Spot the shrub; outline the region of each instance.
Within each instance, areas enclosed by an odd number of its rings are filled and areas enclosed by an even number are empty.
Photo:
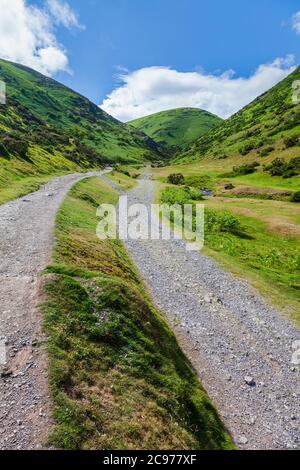
[[[181,205],[188,204],[190,200],[190,191],[185,188],[166,188],[162,193],[161,197],[161,201],[162,203],[172,205],[177,204]]]
[[[212,177],[208,175],[196,175],[194,176],[190,176],[185,178],[185,184],[190,187],[200,188],[205,187],[209,188],[210,189],[214,189],[214,182]]]
[[[290,200],[291,202],[300,203],[300,191],[296,191],[298,192],[295,192],[291,195]]]
[[[284,178],[288,178],[299,175],[300,173],[300,157],[297,157],[292,159],[288,162],[284,161],[283,159],[277,158],[269,165],[265,166],[265,171],[266,171],[272,176],[281,176]]]
[[[275,150],[275,148],[271,146],[270,146],[268,147],[267,147],[263,149],[259,152],[259,155],[262,157],[268,156],[271,152]]]
[[[27,140],[19,138],[20,139],[9,136],[6,136],[3,140],[3,144],[9,153],[12,153],[17,155],[22,158],[26,158],[29,145],[29,143]]]
[[[200,190],[193,188],[187,188],[187,190],[189,194],[190,199],[193,200],[197,201],[202,200],[204,199],[201,190]]]
[[[299,136],[294,136],[296,135],[288,137],[284,140],[285,147],[288,148],[295,146],[299,144]]]
[[[8,151],[4,145],[0,142],[0,157],[9,158],[10,155]]]
[[[218,212],[211,209],[205,208],[205,226],[207,231],[212,232],[226,232],[236,234],[241,232],[242,228],[239,219],[233,215],[229,213],[225,212]]]
[[[237,176],[250,174],[256,172],[256,168],[260,166],[261,165],[257,162],[252,162],[254,163],[247,164],[237,167],[233,167],[233,169],[231,173],[228,173],[222,176],[226,177],[233,177]]]
[[[239,151],[241,155],[245,155],[249,153],[249,152],[255,148],[255,144],[251,143],[247,143],[249,144],[244,145]]]
[[[234,189],[234,185],[231,183],[227,183],[229,184],[225,184],[224,189],[226,190],[230,190]]]
[[[184,176],[180,173],[173,173],[175,174],[170,174],[168,177],[168,183],[175,185],[180,185],[184,184],[184,180],[185,182]]]

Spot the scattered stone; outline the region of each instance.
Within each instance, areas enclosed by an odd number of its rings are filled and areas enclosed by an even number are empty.
[[[244,436],[243,436],[239,438],[239,443],[243,445],[246,445],[248,443],[248,439]]]
[[[12,376],[13,373],[12,370],[8,369],[9,368],[4,368],[1,373],[1,377],[3,378],[7,378],[11,376]]]
[[[204,297],[204,301],[207,303],[212,303],[213,301],[212,297],[211,297],[207,295]]]
[[[245,376],[244,381],[245,379],[245,382],[247,385],[252,387],[256,385],[256,383],[253,377],[249,376]]]

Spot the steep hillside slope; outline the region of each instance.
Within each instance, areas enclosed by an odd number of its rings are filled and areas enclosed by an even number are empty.
[[[0,169],[7,165],[7,161],[17,158],[23,163],[32,163],[36,156],[53,156],[53,163],[55,167],[55,157],[61,159],[60,163],[63,168],[66,160],[77,163],[84,167],[117,161],[125,163],[132,162],[140,162],[146,159],[154,160],[162,157],[160,147],[147,136],[121,123],[114,119],[84,97],[57,82],[23,66],[0,60],[0,80],[5,81],[7,94],[7,105],[0,105]]]
[[[295,91],[292,87],[293,82],[300,79],[300,68],[297,68],[294,72],[281,82],[223,123],[222,125],[201,137],[182,152],[178,154],[178,160],[185,161],[207,157],[226,159],[228,156],[239,155],[245,156],[251,154],[264,157],[286,148],[290,149],[298,145],[300,134],[300,104],[293,104],[292,97]],[[294,156],[290,150],[287,156]]]
[[[196,108],[180,108],[161,112],[131,121],[128,123],[146,134],[157,142],[165,144],[172,147],[182,147],[194,141],[222,123],[222,119],[206,111]]]

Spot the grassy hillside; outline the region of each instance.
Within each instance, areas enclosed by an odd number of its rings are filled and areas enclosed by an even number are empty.
[[[222,119],[206,111],[201,110],[197,108],[181,108],[172,110],[160,112],[155,114],[131,121],[129,124],[143,132],[159,143],[167,144],[170,147],[182,147],[194,141],[201,136],[205,134],[222,122]]]
[[[300,105],[293,104],[292,99],[293,90],[292,83],[300,78],[300,68],[297,68],[291,75],[226,121],[222,125],[201,137],[178,155],[176,160],[183,161],[197,160],[205,157],[225,160],[231,156],[255,157],[263,161],[265,157],[270,156],[276,157],[278,152],[283,152],[283,158],[293,156],[299,156],[300,118]]]
[[[121,123],[114,119],[84,97],[57,82],[23,66],[0,60],[0,80],[5,81],[7,92],[7,105],[0,105],[0,192],[27,177],[39,177],[51,174],[102,165],[111,162],[138,163],[146,159],[155,160],[163,158],[163,151],[154,141],[140,132]],[[24,193],[22,188],[15,191],[16,195]]]
[[[194,371],[180,349],[173,334],[161,313],[154,308],[120,241],[100,241],[96,236],[96,207],[101,203],[116,203],[119,195],[97,177],[79,182],[71,191],[64,202],[57,217],[56,240],[53,262],[44,278],[44,285],[47,297],[44,309],[49,342],[50,376],[55,408],[56,425],[52,437],[52,442],[56,447],[66,449],[130,450],[141,449],[231,449],[233,445],[206,393],[202,388]]]

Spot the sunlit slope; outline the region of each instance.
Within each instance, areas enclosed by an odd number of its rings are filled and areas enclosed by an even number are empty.
[[[129,122],[130,125],[135,127],[149,136],[158,143],[162,143],[172,147],[182,147],[194,141],[222,123],[222,119],[206,111],[196,108],[179,108],[171,110],[164,111]]]
[[[197,160],[204,157],[225,159],[230,156],[239,155],[246,156],[250,154],[263,157],[270,155],[276,156],[276,152],[286,148],[290,149],[297,146],[300,133],[300,104],[295,104],[292,99],[295,90],[291,87],[295,81],[300,79],[300,68],[297,68],[294,72],[274,87],[227,120],[221,125],[198,139],[177,155],[177,159],[181,161]]]

